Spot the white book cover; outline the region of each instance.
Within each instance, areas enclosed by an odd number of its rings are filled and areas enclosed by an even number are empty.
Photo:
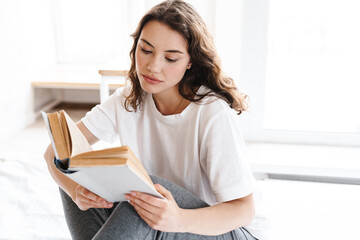
[[[137,191],[146,193],[160,198],[164,198],[161,194],[157,192],[155,188],[149,184],[138,175],[136,173],[130,166],[126,165],[119,165],[117,166],[105,166],[91,167],[73,168],[68,170],[77,172],[65,174],[70,178],[86,188],[110,202],[126,201],[124,195],[133,191]]]
[[[71,159],[60,160],[56,148],[55,143],[47,115],[45,112],[41,112],[42,115],[51,140],[55,155],[54,163],[57,168],[68,177],[84,187],[110,202],[126,201],[124,195],[133,191],[143,192],[160,198],[164,198],[161,194],[157,192],[153,185],[148,182],[144,177],[136,173],[137,172],[128,165],[102,166],[81,167],[75,168],[69,168],[69,160],[71,163]],[[65,114],[68,126],[70,129],[70,135],[72,139],[74,133],[84,138],[87,144],[87,141],[68,115]],[[84,146],[76,153],[80,153],[88,151],[92,151],[90,145],[82,144]],[[75,139],[79,140],[79,136]]]

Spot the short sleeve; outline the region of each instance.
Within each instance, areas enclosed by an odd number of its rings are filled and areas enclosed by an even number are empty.
[[[245,158],[245,144],[243,138],[241,122],[240,116],[226,105],[217,103],[211,103],[217,107],[207,107],[208,111],[204,115],[202,119],[202,126],[200,130],[201,141],[200,156],[202,169],[204,170],[209,180],[211,189],[215,196],[217,202],[224,202],[244,197],[250,194],[254,191],[254,179],[249,166]]]
[[[122,111],[118,107],[123,108],[121,103],[123,91],[123,87],[115,91],[115,93],[110,96],[105,102],[101,104],[96,106],[90,111],[81,120],[91,133],[99,139],[111,143],[115,141],[117,137],[117,117],[118,111]]]

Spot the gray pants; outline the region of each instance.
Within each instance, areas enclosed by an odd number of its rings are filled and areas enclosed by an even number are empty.
[[[80,210],[68,195],[60,188],[60,192],[67,224],[73,239],[79,240],[100,239],[98,240],[127,239],[134,239],[138,240],[143,239],[199,239],[227,239],[250,240],[255,240],[247,230],[243,228],[236,229],[230,232],[216,236],[208,236],[186,233],[175,233],[163,232],[152,229],[146,222],[142,220],[132,206],[126,202],[115,203],[111,209],[99,208],[94,208],[84,211]],[[192,209],[204,207],[208,206],[205,202],[199,199],[192,194],[180,187],[168,181],[161,178],[152,176],[153,183],[158,183],[170,191],[180,208]]]

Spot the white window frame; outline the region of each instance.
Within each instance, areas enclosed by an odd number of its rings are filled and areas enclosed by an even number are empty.
[[[271,0],[244,0],[242,36],[241,65],[241,69],[239,86],[250,96],[250,111],[244,114],[244,131],[245,137],[248,142],[260,142],[283,143],[332,145],[341,146],[360,146],[360,134],[344,133],[320,132],[291,131],[271,130],[264,129],[265,91],[266,62],[267,54],[267,36],[268,30],[269,12]]]
[[[122,53],[121,55],[112,54],[108,55],[97,55],[89,56],[73,55],[66,53],[63,34],[62,18],[60,10],[60,4],[61,0],[52,0],[51,4],[54,28],[56,50],[57,56],[57,63],[62,64],[105,64],[117,59],[128,59],[130,48],[129,41],[132,42],[130,35],[135,29],[140,19],[146,11],[158,3],[162,2],[162,0],[121,0],[124,8],[122,10],[119,14],[124,14],[125,23],[118,27],[123,29],[124,33],[124,39],[121,39],[124,45],[129,45]],[[201,10],[203,15],[210,19],[208,26],[210,30],[214,35],[215,22],[216,0],[209,0],[206,2],[197,2],[193,0],[188,0],[188,2],[202,8]]]

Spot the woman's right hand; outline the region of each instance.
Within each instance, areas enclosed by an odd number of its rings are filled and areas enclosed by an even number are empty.
[[[107,201],[103,198],[100,197],[87,189],[80,185],[79,184],[76,188],[75,197],[73,200],[77,205],[80,209],[84,211],[89,209],[90,208],[109,208],[113,207],[113,203]]]

